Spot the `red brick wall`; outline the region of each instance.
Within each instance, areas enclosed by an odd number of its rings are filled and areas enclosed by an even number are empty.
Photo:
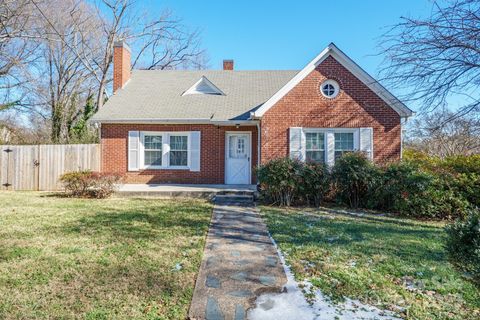
[[[230,71],[234,69],[234,61],[232,60],[224,60],[223,63],[223,70],[228,70]]]
[[[289,127],[310,127],[314,128],[343,127],[351,128],[368,127],[373,127],[374,145],[374,161],[380,162],[400,159],[401,149],[401,133],[400,116],[380,98],[332,57],[329,57],[270,109],[264,115],[261,122],[261,163],[275,158],[288,156],[289,140]],[[325,98],[320,91],[320,83],[329,78],[337,81],[340,85],[340,93],[336,98],[332,99]]]
[[[122,88],[125,83],[130,79],[131,73],[131,54],[129,48],[119,45],[114,46],[113,66],[114,64],[113,77],[113,92],[115,92],[119,89]]]
[[[102,160],[102,172],[114,172],[126,174],[126,183],[181,183],[204,184],[223,184],[225,171],[225,139],[226,131],[252,131],[252,183],[255,183],[253,168],[257,163],[257,142],[258,138],[256,126],[242,127],[237,128],[231,127],[208,125],[173,125],[119,124],[102,124],[101,132]],[[188,170],[167,169],[151,170],[144,170],[137,172],[128,172],[127,168],[127,145],[128,131],[135,131],[201,131],[201,165],[200,172],[192,172]]]

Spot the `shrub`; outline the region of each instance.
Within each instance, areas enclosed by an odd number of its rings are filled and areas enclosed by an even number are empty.
[[[458,220],[446,227],[447,236],[446,249],[450,262],[458,269],[469,274],[476,284],[480,286],[480,211],[476,209],[471,211],[467,218],[464,220]]]
[[[333,180],[337,200],[342,203],[354,208],[367,205],[368,196],[376,187],[378,183],[379,175],[378,169],[369,161],[363,153],[353,152],[344,155],[336,160],[335,164],[332,170],[332,182]]]
[[[77,197],[106,198],[111,195],[115,190],[117,184],[121,182],[122,177],[117,174],[94,172],[86,170],[86,171],[71,172],[63,174],[60,178],[60,180],[64,186],[65,190],[69,195]]]
[[[329,171],[325,164],[312,162],[308,162],[302,166],[300,173],[300,183],[298,187],[299,192],[300,196],[304,198],[307,204],[312,204],[318,207],[323,199],[325,194],[328,192],[330,183]]]
[[[451,190],[465,199],[474,206],[480,206],[480,192],[478,192],[480,185],[480,155],[458,156],[453,156],[444,158],[434,157],[418,151],[407,149],[404,153],[404,159],[409,162],[418,165],[421,171],[429,173],[437,178],[446,182],[445,186],[447,190]]]
[[[372,208],[392,211],[408,216],[421,218],[450,219],[464,216],[469,207],[468,201],[452,187],[452,180],[450,176],[435,174],[422,170],[417,162],[406,161],[396,163],[392,163],[382,168],[381,174],[381,178],[375,193],[369,196],[369,203]]]
[[[439,163],[450,171],[459,173],[468,174],[474,173],[475,174],[480,175],[480,155],[476,155],[447,157]]]
[[[480,175],[476,166],[480,158],[475,156],[440,159],[421,154],[417,158],[412,154],[405,160],[380,167],[372,163],[361,153],[349,153],[336,160],[331,171],[322,164],[312,163],[305,163],[287,158],[273,160],[257,169],[258,180],[265,198],[275,204],[284,205],[304,203],[317,206],[326,198],[351,207],[393,211],[406,216],[430,219],[451,219],[464,218],[471,208],[480,206]]]
[[[452,183],[451,181],[452,189],[456,192],[460,194],[470,203],[474,206],[480,207],[480,174],[472,172],[468,173],[460,173],[452,175]]]
[[[418,166],[410,162],[402,162],[398,163],[392,163],[382,169],[381,181],[375,195],[372,200],[377,202],[375,208],[395,211],[410,214],[415,206],[419,205],[418,201],[426,199],[425,195],[433,182],[433,176],[423,172],[419,171]]]
[[[289,158],[278,158],[258,167],[256,171],[261,190],[268,200],[276,204],[290,206],[297,197],[298,195],[298,187],[300,180],[300,172],[302,169],[303,163],[297,160],[293,160]]]

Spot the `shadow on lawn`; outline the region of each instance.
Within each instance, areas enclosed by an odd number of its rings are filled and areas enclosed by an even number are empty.
[[[404,224],[400,221],[396,221],[391,218],[385,219],[369,216],[354,216],[340,215],[336,218],[308,216],[300,213],[286,215],[274,210],[269,210],[268,218],[271,222],[269,228],[276,240],[280,243],[284,242],[298,246],[317,246],[330,245],[350,251],[354,254],[370,256],[381,254],[386,254],[410,261],[428,261],[433,262],[446,261],[445,253],[441,246],[433,245],[429,239],[437,239],[442,236],[442,228],[409,223]]]
[[[77,220],[62,226],[62,232],[69,233],[98,234],[104,236],[108,236],[120,240],[123,238],[130,239],[147,239],[157,237],[163,233],[175,233],[179,235],[201,235],[207,231],[210,219],[210,215],[206,214],[207,208],[200,206],[176,204],[168,206],[141,206],[139,201],[139,207],[135,209],[123,209],[103,208],[93,214],[87,215]],[[142,203],[146,203],[143,198]]]

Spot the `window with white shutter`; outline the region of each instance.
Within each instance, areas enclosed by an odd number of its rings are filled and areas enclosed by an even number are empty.
[[[128,165],[129,171],[137,171],[140,169],[188,169],[191,171],[200,171],[200,131],[184,132],[148,132],[130,131],[128,141]]]

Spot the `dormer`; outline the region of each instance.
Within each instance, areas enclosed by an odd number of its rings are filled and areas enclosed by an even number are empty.
[[[196,83],[182,94],[182,96],[189,95],[220,95],[224,96],[225,94],[216,86],[209,80],[204,76],[202,76]]]

